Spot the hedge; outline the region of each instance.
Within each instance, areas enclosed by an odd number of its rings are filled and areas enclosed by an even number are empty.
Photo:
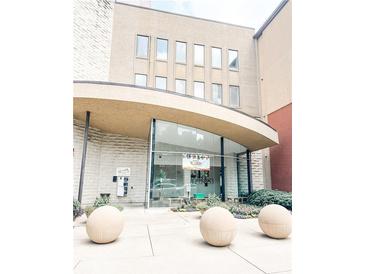
[[[290,210],[292,210],[292,193],[290,192],[279,191],[277,190],[262,189],[254,192],[250,194],[247,200],[247,203],[258,206],[263,206],[271,204],[277,204],[282,206]]]

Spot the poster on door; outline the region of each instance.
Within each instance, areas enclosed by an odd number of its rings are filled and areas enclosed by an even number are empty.
[[[199,154],[195,154],[185,153],[187,154],[183,154],[183,158],[182,163],[183,169],[190,170],[210,170],[210,159],[208,155]]]

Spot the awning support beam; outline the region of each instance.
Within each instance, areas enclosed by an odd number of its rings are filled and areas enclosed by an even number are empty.
[[[221,173],[221,191],[222,201],[225,201],[225,178],[224,161],[224,139],[225,138],[221,137]]]
[[[252,184],[252,168],[251,155],[251,151],[247,150],[246,152],[247,168],[248,184],[248,191],[250,195],[253,191]]]
[[[90,112],[88,111],[86,111],[86,117],[84,134],[83,147],[82,158],[81,162],[80,177],[79,183],[78,200],[81,204],[82,198],[83,187],[84,179],[84,174],[86,158],[87,148],[88,134],[90,119]]]

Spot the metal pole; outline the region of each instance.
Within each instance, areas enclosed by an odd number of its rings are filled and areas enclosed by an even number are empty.
[[[253,190],[252,189],[252,171],[251,167],[252,169],[251,162],[251,153],[248,149],[246,152],[247,166],[248,183],[248,190],[249,194],[251,194]]]
[[[224,162],[224,139],[225,138],[221,137],[221,184],[222,182],[221,187],[222,201],[225,201],[225,179]]]
[[[151,172],[149,188],[149,194],[150,192],[149,198],[152,199],[151,185],[153,188],[154,170],[154,165],[155,147],[155,143],[156,125],[156,121],[154,118],[152,121],[152,133],[151,131],[152,137],[151,154],[151,161],[150,165]],[[149,203],[148,206],[149,208]]]
[[[78,200],[81,204],[82,199],[82,195],[84,178],[84,173],[86,157],[87,148],[88,134],[89,125],[90,119],[90,112],[88,111],[87,110],[86,115],[85,128],[84,133],[83,148],[81,165],[80,176],[79,187],[78,196]]]
[[[150,196],[151,178],[153,177],[152,173],[153,167],[153,161],[154,145],[153,147],[154,141],[154,135],[155,119],[153,119],[151,120],[150,129],[150,136],[149,153],[148,172],[147,183],[146,196],[145,194],[146,204],[145,202],[147,210],[150,206],[150,201],[151,197]]]

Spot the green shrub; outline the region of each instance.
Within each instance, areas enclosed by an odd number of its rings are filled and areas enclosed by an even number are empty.
[[[94,203],[93,206],[93,207],[97,208],[102,206],[110,204],[109,203],[109,198],[108,196],[104,196],[102,197],[96,198]]]
[[[263,190],[260,190],[256,191],[249,195],[247,202],[252,205],[261,206],[265,206],[271,204],[277,204],[282,206],[290,210],[292,210],[292,194],[291,192],[287,192],[275,190],[261,189]]]
[[[214,193],[215,194],[208,194],[207,201],[207,205],[210,207],[219,206],[221,203],[221,198]]]
[[[75,220],[75,218],[81,216],[83,213],[83,208],[82,210],[81,205],[79,201],[75,199],[73,199],[73,220]]]
[[[123,210],[123,206],[121,205],[110,205],[109,202],[109,197],[103,196],[105,197],[100,197],[95,199],[93,206],[88,206],[85,208],[85,212],[88,218],[90,215],[96,208],[107,205],[113,206],[120,210],[121,211]]]
[[[234,203],[230,205],[229,211],[235,216],[233,217],[243,219],[252,218],[256,218],[258,215],[262,207],[257,206],[253,205],[243,204]]]

